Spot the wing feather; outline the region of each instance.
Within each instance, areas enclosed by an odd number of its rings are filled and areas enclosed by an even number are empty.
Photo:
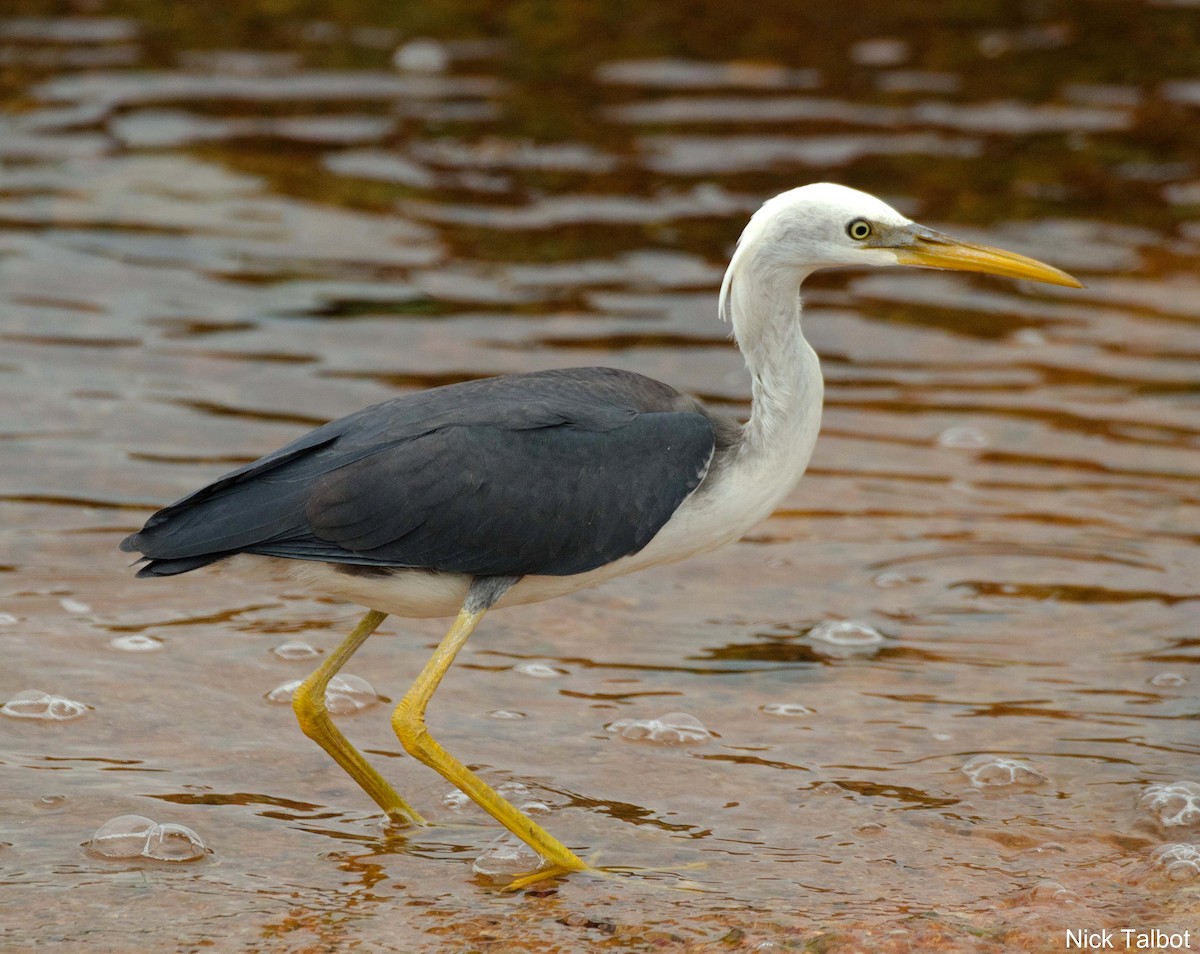
[[[384,403],[330,423],[158,512],[121,546],[149,559],[142,575],[169,575],[240,552],[304,560],[391,567],[420,567],[478,575],[573,574],[597,567],[643,548],[700,482],[714,452],[714,424],[694,401],[651,379],[609,369],[575,369],[504,377],[435,389]]]

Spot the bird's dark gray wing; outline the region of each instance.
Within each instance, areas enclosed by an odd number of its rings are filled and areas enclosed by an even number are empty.
[[[162,510],[121,545],[150,559],[142,575],[170,575],[241,552],[296,559],[386,567],[420,567],[479,575],[576,574],[642,549],[702,480],[714,452],[714,424],[697,402],[656,381],[625,372],[594,368],[515,375],[434,389],[386,402],[333,422]]]

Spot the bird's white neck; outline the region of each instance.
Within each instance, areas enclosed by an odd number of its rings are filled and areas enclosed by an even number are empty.
[[[728,309],[735,337],[752,376],[752,406],[750,419],[744,430],[740,455],[746,463],[759,462],[778,473],[789,490],[807,465],[817,437],[823,401],[823,380],[817,356],[806,340],[802,332],[799,284],[807,276],[752,247],[740,251],[738,269],[729,287]]]

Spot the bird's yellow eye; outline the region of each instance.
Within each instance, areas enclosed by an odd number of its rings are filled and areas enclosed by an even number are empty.
[[[859,241],[865,240],[871,235],[873,230],[871,224],[867,221],[863,219],[855,219],[847,227],[847,234],[853,239]]]

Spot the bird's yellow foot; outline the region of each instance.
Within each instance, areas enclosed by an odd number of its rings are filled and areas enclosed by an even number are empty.
[[[552,866],[517,877],[502,888],[506,891],[518,891],[536,884],[568,875],[573,873],[586,872],[595,872],[599,870],[589,866],[582,869],[569,869],[556,866]]]
[[[679,875],[683,871],[707,868],[706,862],[695,862],[680,866],[667,867],[602,866],[595,864],[601,852],[595,852],[581,868],[569,868],[552,864],[538,870],[516,877],[502,888],[506,891],[518,891],[551,880],[573,874],[586,874],[609,879],[626,878],[658,874],[668,874],[680,878],[676,884],[660,884],[675,890],[702,891],[704,887]]]
[[[386,824],[390,827],[409,830],[419,829],[429,824],[422,816],[397,809],[393,809],[385,812]]]

